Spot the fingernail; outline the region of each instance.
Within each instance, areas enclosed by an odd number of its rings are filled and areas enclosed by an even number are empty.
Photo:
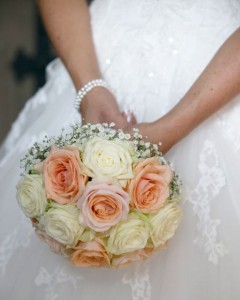
[[[126,117],[127,121],[127,122],[131,122],[132,116],[132,112],[128,111],[130,110],[125,110],[124,113]]]

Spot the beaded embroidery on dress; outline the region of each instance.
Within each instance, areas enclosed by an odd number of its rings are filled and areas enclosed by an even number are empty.
[[[236,231],[240,225],[240,187],[239,183],[240,173],[240,117],[240,96],[200,126],[171,150],[166,156],[174,163],[177,173],[181,174],[183,185],[183,222],[175,236],[166,249],[156,254],[148,261],[119,270],[92,270],[75,268],[62,258],[50,253],[48,248],[38,240],[31,227],[23,217],[15,198],[15,186],[19,179],[19,160],[29,146],[36,141],[42,140],[45,135],[54,135],[59,133],[63,127],[80,120],[80,116],[74,108],[75,91],[70,78],[61,61],[57,59],[47,67],[47,83],[28,102],[13,125],[7,138],[0,149],[0,188],[1,192],[0,213],[0,299],[46,299],[123,300],[203,300],[238,300],[240,293],[239,279],[240,259],[239,253],[240,238]],[[130,0],[95,0],[90,7],[94,41],[101,69],[105,80],[113,90],[122,109],[129,109],[135,112],[138,121],[152,121],[160,117],[178,102],[199,75],[223,42],[240,24],[240,0]]]

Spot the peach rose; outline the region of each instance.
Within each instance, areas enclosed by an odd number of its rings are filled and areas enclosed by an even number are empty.
[[[115,257],[112,260],[112,266],[117,268],[121,268],[127,266],[133,262],[134,262],[147,259],[148,258],[152,255],[154,249],[152,248],[146,248],[135,251],[131,252],[132,253],[127,253],[123,255]]]
[[[71,260],[75,265],[83,267],[109,267],[110,265],[111,255],[106,252],[106,249],[104,243],[99,239],[94,239],[94,240],[87,242],[80,242],[73,253],[71,257]]]
[[[158,211],[164,204],[169,196],[169,185],[171,181],[173,176],[172,171],[170,167],[166,165],[161,165],[159,158],[155,157],[151,157],[141,161],[135,166],[134,171],[135,177],[129,182],[128,189],[130,196],[131,202],[131,206],[136,208],[140,211],[144,213],[150,213]]]
[[[83,192],[87,180],[87,176],[83,172],[82,161],[81,163],[80,157],[79,150],[71,146],[63,149],[60,149],[53,145],[48,156],[38,167],[43,173],[45,189],[46,189],[47,197],[50,198],[60,204],[75,203],[79,199]]]
[[[129,208],[129,195],[122,189],[120,185],[110,179],[104,178],[106,179],[94,179],[88,183],[83,194],[78,203],[82,213],[81,220],[83,224],[98,232],[102,232],[107,230],[111,227],[115,225],[120,221],[126,219],[128,214]]]
[[[53,252],[59,254],[63,254],[65,250],[65,246],[52,238],[49,236],[48,236],[46,232],[36,227],[35,226],[35,231],[38,237],[43,241],[48,244],[48,245]]]

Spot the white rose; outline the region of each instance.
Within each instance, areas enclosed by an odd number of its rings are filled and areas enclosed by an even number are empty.
[[[182,215],[180,208],[174,203],[169,203],[164,206],[164,207],[160,209],[158,213],[151,215],[149,215],[150,231],[150,235],[154,246],[158,247],[161,245],[165,244],[166,241],[172,238],[180,223]]]
[[[134,158],[134,149],[131,142],[127,141],[113,140],[108,140],[98,137],[94,137],[87,142],[84,147],[82,156],[82,160],[87,169],[88,175],[92,177],[108,177],[115,178],[119,180],[124,180],[128,179],[133,178],[132,166]]]
[[[72,205],[60,205],[54,203],[51,209],[48,210],[41,219],[40,223],[44,224],[45,230],[47,234],[51,237],[64,245],[75,246],[80,239],[83,232],[85,228],[79,224],[78,218],[79,216],[79,210],[76,206]]]
[[[141,213],[130,213],[127,220],[119,223],[119,224],[111,229],[110,234],[107,245],[107,248],[110,253],[118,255],[122,254],[145,248],[149,237],[149,230],[148,221],[146,217]]]
[[[19,205],[23,211],[25,215],[31,218],[41,216],[44,212],[46,208],[47,204],[47,200],[43,184],[43,180],[41,176],[41,175],[34,174],[32,175],[28,175],[24,176],[17,186],[17,198]]]

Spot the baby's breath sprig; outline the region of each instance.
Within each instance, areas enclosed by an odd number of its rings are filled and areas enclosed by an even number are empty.
[[[179,175],[176,174],[174,170],[174,173],[173,178],[170,184],[170,198],[174,200],[175,198],[177,202],[179,199],[179,197],[181,193],[182,180],[180,179]]]
[[[93,137],[97,136],[109,140],[113,140],[132,141],[136,156],[138,159],[143,158],[147,158],[155,156],[158,156],[161,160],[163,164],[167,164],[162,155],[159,151],[157,144],[153,144],[144,141],[142,136],[137,128],[133,128],[133,134],[126,133],[121,129],[115,129],[115,124],[113,122],[109,124],[105,123],[99,124],[93,124],[89,123],[82,126],[78,123],[72,124],[68,130],[63,128],[60,135],[54,137],[50,137],[45,136],[44,140],[40,143],[36,143],[30,148],[25,156],[21,160],[21,167],[23,170],[22,174],[30,173],[36,164],[38,164],[44,160],[48,155],[51,149],[52,145],[56,145],[58,148],[62,148],[66,146],[75,144],[80,145],[84,145],[87,141]]]

